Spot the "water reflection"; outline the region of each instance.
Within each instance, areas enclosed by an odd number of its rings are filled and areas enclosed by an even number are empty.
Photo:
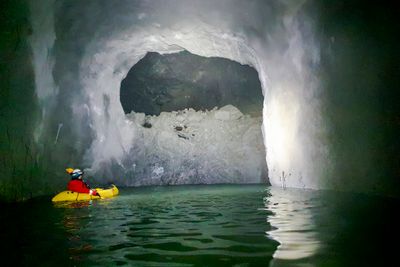
[[[3,262],[3,266],[219,266],[398,266],[387,262],[398,261],[398,238],[400,230],[395,216],[400,204],[400,200],[347,193],[272,188],[266,189],[262,186],[225,186],[207,186],[157,187],[127,189],[117,198],[99,201],[66,203],[55,208],[47,198],[21,203],[0,206],[0,224],[4,230],[0,234],[4,245],[0,252],[2,259],[11,260],[10,264]]]
[[[64,215],[61,221],[64,230],[65,230],[68,247],[68,252],[70,260],[77,262],[81,262],[86,259],[84,255],[88,253],[93,250],[93,245],[90,236],[83,234],[81,230],[87,228],[91,221],[91,216],[92,217],[90,209],[91,206],[96,206],[97,203],[94,201],[79,201],[77,202],[61,202],[53,203],[54,207],[64,209],[63,215]]]
[[[53,202],[53,206],[57,208],[70,208],[74,209],[81,208],[86,208],[93,204],[93,202],[91,199],[90,201],[86,201],[68,202]]]
[[[317,237],[317,232],[314,225],[312,215],[312,209],[315,205],[312,194],[302,190],[273,188],[268,188],[270,196],[264,198],[264,204],[266,209],[274,213],[268,217],[268,222],[272,225],[272,230],[268,231],[267,235],[280,243],[273,255],[273,259],[284,260],[297,260],[307,258],[313,256],[320,247],[321,244]]]
[[[263,186],[200,186],[175,188],[150,188],[128,189],[119,197],[106,202],[96,201],[85,207],[83,203],[69,205],[57,210],[63,210],[63,222],[62,227],[66,233],[69,258],[79,266],[112,266],[124,264],[130,266],[267,266],[277,245],[277,241],[266,238],[265,233],[270,228],[266,221],[266,211],[258,209],[262,206]]]

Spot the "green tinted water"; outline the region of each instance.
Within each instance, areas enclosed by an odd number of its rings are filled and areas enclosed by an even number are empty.
[[[391,208],[397,206],[398,201],[351,194],[270,188],[258,185],[220,185],[216,186],[182,186],[121,189],[120,196],[113,199],[89,202],[55,205],[50,202],[50,197],[27,202],[22,204],[2,205],[1,224],[3,230],[1,234],[2,244],[1,254],[4,266],[356,266],[381,262],[395,256],[391,252],[395,248],[384,243],[387,237],[398,232],[394,222],[391,218]]]

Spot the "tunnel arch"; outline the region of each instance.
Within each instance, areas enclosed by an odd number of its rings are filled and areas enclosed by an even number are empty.
[[[240,38],[232,34],[222,33],[217,35],[223,38],[214,37],[212,42],[204,43],[201,50],[191,44],[198,43],[191,40],[199,36],[190,36],[182,41],[175,39],[180,33],[165,33],[157,36],[149,35],[139,38],[133,34],[130,39],[125,37],[122,43],[112,40],[100,49],[101,53],[96,52],[84,58],[80,71],[83,87],[89,102],[88,106],[91,120],[91,127],[96,137],[93,141],[90,150],[86,153],[86,158],[91,164],[93,170],[99,170],[103,172],[110,168],[109,164],[113,161],[123,166],[123,159],[135,139],[135,129],[126,118],[120,102],[119,88],[121,82],[126,76],[130,68],[138,62],[149,51],[165,54],[178,52],[186,50],[195,54],[210,57],[224,57],[232,60],[236,58],[232,54],[238,55],[242,50],[239,63],[253,65],[258,64],[253,50]],[[227,40],[234,43],[236,49],[229,51],[225,49]],[[162,36],[173,36],[172,40],[165,40]],[[99,51],[90,47],[89,51]],[[103,66],[112,62],[112,66]],[[138,47],[144,47],[141,49],[134,49]],[[109,116],[109,120],[104,119]]]
[[[82,62],[81,71],[83,88],[88,97],[93,129],[96,137],[86,155],[86,159],[91,162],[92,170],[103,170],[108,169],[111,162],[120,166],[123,166],[122,160],[134,141],[135,131],[126,120],[119,99],[119,84],[126,76],[131,66],[135,64],[150,50],[162,54],[172,53],[185,50],[195,54],[207,57],[222,57],[252,66],[258,71],[264,97],[263,116],[264,120],[262,129],[267,158],[266,158],[271,184],[278,186],[309,187],[318,187],[315,183],[305,182],[303,175],[312,176],[301,169],[305,159],[302,155],[301,147],[296,146],[296,133],[298,126],[297,110],[299,109],[296,92],[285,91],[284,95],[276,94],[270,98],[278,97],[279,99],[268,103],[268,82],[265,65],[257,59],[262,57],[249,43],[244,36],[226,32],[207,31],[208,26],[204,25],[205,30],[200,34],[192,32],[164,30],[157,34],[151,31],[141,32],[133,32],[128,35],[123,32],[120,37],[107,40],[100,48],[96,42],[88,46],[87,50],[92,52],[86,54]],[[112,122],[112,127],[104,118],[103,100],[105,94],[110,102],[108,113]],[[273,113],[271,122],[266,124],[266,117],[272,117],[268,112],[267,105],[269,105],[269,112]],[[282,101],[291,106],[281,106]],[[295,159],[300,166],[293,166]]]
[[[123,117],[122,107],[118,104],[118,85],[127,73],[128,69],[149,51],[165,54],[177,52],[185,49],[194,54],[204,56],[222,57],[252,66],[257,70],[264,93],[263,128],[270,182],[274,185],[307,188],[323,188],[321,177],[330,171],[328,162],[329,152],[326,142],[326,130],[321,120],[321,104],[317,78],[313,67],[319,61],[319,49],[314,37],[312,24],[302,12],[302,5],[279,1],[275,3],[258,2],[253,5],[240,5],[240,1],[226,1],[211,13],[204,12],[214,5],[215,1],[202,1],[187,5],[178,0],[173,5],[157,2],[138,1],[136,5],[127,0],[114,4],[100,5],[96,2],[86,5],[60,3],[55,9],[62,22],[55,24],[68,27],[69,31],[61,32],[56,27],[57,39],[38,44],[34,54],[43,57],[42,47],[57,47],[56,63],[54,69],[58,74],[54,81],[61,91],[72,98],[65,104],[71,107],[73,121],[90,129],[90,133],[76,131],[76,138],[89,137],[91,144],[85,154],[86,165],[95,173],[112,165],[120,169],[102,176],[120,176],[124,168],[123,159],[135,136],[135,129]],[[55,73],[50,70],[45,73],[35,72],[43,79]],[[71,20],[76,14],[76,10],[85,15],[82,20]],[[45,62],[38,62],[37,70],[42,66],[49,69]],[[111,7],[119,16],[104,11]],[[65,68],[62,60],[72,56]],[[37,91],[48,89],[40,86]],[[264,10],[269,12],[270,16],[265,16]],[[180,16],[172,16],[176,12]],[[36,20],[42,20],[37,15]]]
[[[261,87],[257,72],[253,68],[222,58],[205,58],[192,54],[185,50],[184,52],[162,55],[153,52],[148,54],[129,70],[127,77],[121,82],[120,93],[120,101],[127,118],[137,132],[126,158],[125,177],[136,185],[152,185],[232,183],[268,183],[265,150],[261,129],[263,100]],[[155,101],[160,97],[161,101]]]

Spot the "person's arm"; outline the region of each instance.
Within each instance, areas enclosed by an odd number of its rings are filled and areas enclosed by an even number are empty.
[[[100,198],[100,194],[94,189],[91,189],[87,183],[82,180],[82,182],[85,186],[87,190],[88,189],[89,190],[89,194],[95,196],[99,196]]]
[[[83,181],[82,181],[86,188],[90,190],[91,189],[87,183]]]

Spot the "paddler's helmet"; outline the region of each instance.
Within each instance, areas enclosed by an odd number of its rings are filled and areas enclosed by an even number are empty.
[[[71,175],[72,179],[76,179],[81,177],[83,174],[83,173],[80,169],[76,169],[68,168],[66,169],[67,173],[69,173]]]

